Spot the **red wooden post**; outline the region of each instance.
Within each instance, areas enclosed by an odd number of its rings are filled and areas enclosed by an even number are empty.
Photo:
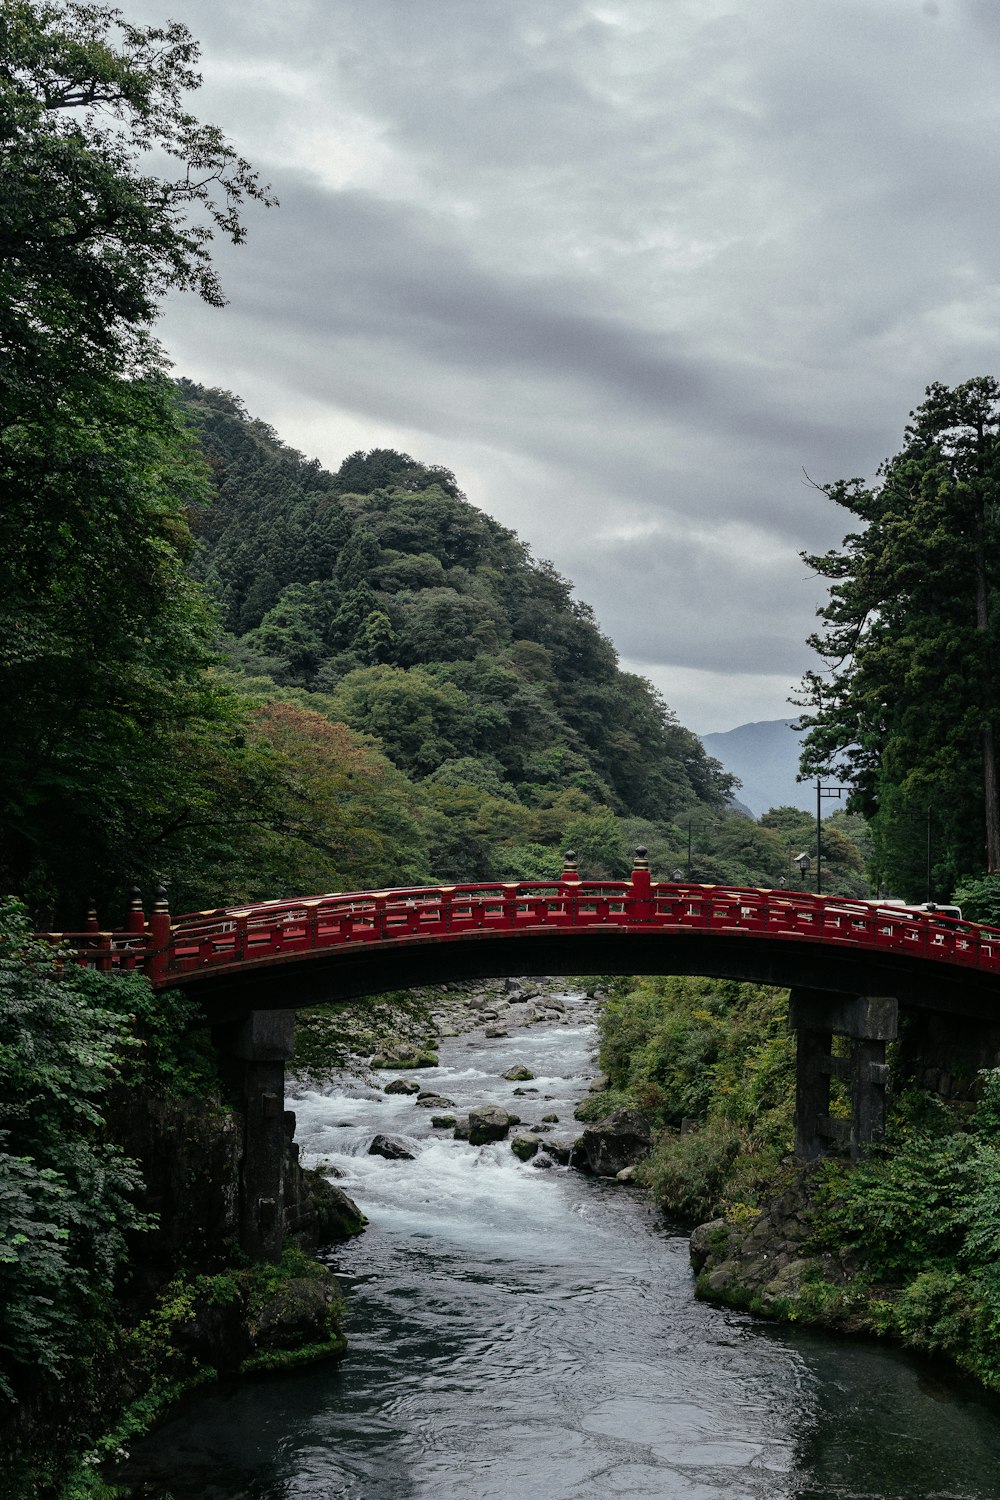
[[[567,850],[564,854],[564,866],[560,879],[561,886],[580,886],[580,875],[577,867],[575,851]],[[564,898],[568,896],[569,900],[563,899],[557,906],[547,905],[550,914],[561,911],[568,919],[571,925],[575,924],[578,908],[578,891],[563,892]]]
[[[143,907],[141,891],[136,885],[129,890],[129,907],[125,922],[125,931],[132,933],[144,933],[146,929],[146,921]]]
[[[172,929],[166,891],[163,886],[158,886],[154,894],[154,904],[147,928],[150,941],[150,948],[145,959],[145,969],[148,977],[153,981],[164,976],[169,968]]]
[[[654,904],[652,898],[652,884],[646,846],[636,846],[631,878],[631,892],[627,907],[629,919],[635,921],[648,921],[654,916]]]

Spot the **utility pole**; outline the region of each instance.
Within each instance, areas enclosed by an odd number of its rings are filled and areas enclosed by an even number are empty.
[[[821,835],[821,803],[824,798],[840,798],[843,794],[844,788],[840,786],[824,785],[817,777],[816,789],[816,894],[822,894],[822,858]]]

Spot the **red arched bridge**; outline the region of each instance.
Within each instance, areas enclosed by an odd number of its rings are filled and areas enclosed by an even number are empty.
[[[124,929],[102,932],[93,913],[86,932],[48,935],[79,962],[105,972],[143,971],[158,990],[181,990],[197,1001],[227,1062],[224,1068],[245,1122],[240,1188],[241,1244],[255,1258],[272,1259],[282,1252],[288,1135],[283,1110],[285,1062],[293,1055],[294,1009],[446,980],[530,974],[688,974],[768,983],[791,989],[789,1024],[796,1030],[796,1153],[813,1158],[838,1143],[856,1152],[880,1138],[885,1118],[886,1043],[896,1038],[899,1007],[909,1011],[906,1043],[944,1074],[971,1076],[1000,1057],[1000,933],[945,914],[793,892],[653,881],[642,849],[628,881],[582,881],[571,856],[557,881],[428,886],[271,901],[171,918],[162,890],[147,922],[137,891]],[[831,1083],[843,1079],[850,1099],[850,1120],[831,1116]],[[834,1035],[850,1038],[847,1048],[833,1049]]]
[[[162,891],[147,922],[136,892],[125,930],[90,931],[52,935],[85,964],[104,971],[142,970],[157,989],[181,988],[199,1001],[211,1022],[234,1019],[250,1010],[299,1008],[451,979],[525,974],[658,973],[696,974],[842,993],[887,993],[910,1005],[989,1019],[1000,1014],[1000,932],[939,913],[798,892],[655,881],[641,858],[628,881],[584,881],[570,862],[558,880],[423,886],[279,900],[171,917]]]

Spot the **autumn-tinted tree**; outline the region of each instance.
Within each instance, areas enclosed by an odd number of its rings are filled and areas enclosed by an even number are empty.
[[[255,709],[253,731],[280,760],[279,818],[255,849],[248,895],[269,897],[319,891],[409,885],[429,878],[426,838],[418,820],[414,789],[369,739],[298,704],[272,699]]]

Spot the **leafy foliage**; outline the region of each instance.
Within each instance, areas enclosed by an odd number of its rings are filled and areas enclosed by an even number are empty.
[[[982,1091],[971,1123],[955,1122],[941,1103],[924,1096],[904,1095],[895,1109],[884,1148],[850,1172],[830,1163],[825,1169],[827,1181],[816,1212],[815,1241],[818,1246],[847,1247],[883,1294],[872,1303],[871,1326],[928,1352],[946,1354],[993,1388],[1000,1389],[1000,1069],[981,1074]]]
[[[117,1270],[126,1256],[125,1231],[144,1227],[133,1200],[140,1181],[134,1166],[102,1133],[104,1100],[119,1075],[130,1038],[124,1013],[129,1001],[149,994],[143,979],[124,978],[109,983],[71,967],[62,972],[53,950],[32,940],[24,909],[9,901],[0,906],[0,1355],[0,1395],[9,1401],[40,1392],[50,1380],[83,1373],[97,1345],[107,1336],[106,1321]],[[100,1002],[113,995],[117,1008],[106,1008]]]
[[[613,648],[552,566],[535,563],[517,537],[465,501],[451,476],[387,449],[352,455],[331,475],[285,447],[264,424],[250,420],[234,397],[181,382],[181,389],[216,482],[214,504],[202,510],[197,530],[204,547],[193,568],[217,593],[227,626],[238,636],[234,659],[286,686],[304,687],[329,699],[320,711],[380,740],[391,760],[419,784],[449,760],[489,760],[508,802],[536,806],[570,784],[590,799],[580,811],[667,818],[690,806],[722,806],[730,782],[645,681],[619,670]]]

